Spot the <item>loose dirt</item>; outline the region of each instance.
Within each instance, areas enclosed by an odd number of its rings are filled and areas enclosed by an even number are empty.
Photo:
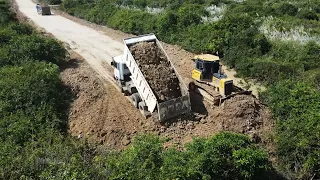
[[[252,139],[259,142],[264,140],[262,135],[264,127],[270,127],[269,123],[271,118],[267,108],[258,102],[255,98],[248,96],[237,96],[225,101],[224,105],[220,107],[212,106],[204,102],[195,95],[191,95],[191,100],[194,114],[173,119],[168,122],[161,124],[152,118],[144,119],[141,115],[127,99],[113,86],[101,79],[91,67],[80,56],[75,53],[71,53],[71,60],[67,61],[61,68],[61,77],[64,83],[70,87],[76,96],[71,106],[69,113],[69,131],[71,135],[78,137],[87,138],[92,142],[104,144],[111,148],[123,149],[130,144],[133,137],[138,134],[145,133],[157,134],[167,139],[164,147],[170,147],[174,146],[179,149],[183,149],[184,144],[190,142],[192,138],[201,136],[208,137],[222,130],[242,133],[250,135]]]
[[[75,95],[75,98],[71,106],[69,113],[69,133],[74,136],[83,137],[88,138],[91,142],[95,142],[108,145],[111,148],[121,148],[130,143],[131,138],[137,132],[142,130],[138,125],[145,123],[145,120],[141,116],[120,92],[112,85],[99,78],[98,74],[77,54],[73,52],[71,55],[71,59],[64,64],[61,68],[62,70],[60,75],[63,82],[70,87]]]
[[[179,85],[179,81],[176,75],[174,70],[165,55],[157,45],[155,42],[142,42],[134,45],[129,48],[139,67],[143,74],[158,100],[161,102],[176,98],[181,97],[181,90]]]
[[[73,57],[71,63],[64,68],[61,74],[62,80],[71,87],[76,95],[76,98],[72,104],[69,118],[70,134],[81,137],[90,139],[94,142],[105,144],[112,148],[123,148],[130,144],[132,138],[136,135],[142,133],[150,133],[157,134],[168,139],[165,147],[176,146],[182,149],[184,144],[191,141],[193,137],[203,136],[201,137],[211,136],[216,133],[223,130],[238,132],[250,135],[254,141],[258,141],[265,142],[269,140],[265,133],[271,131],[273,125],[273,121],[267,108],[251,96],[239,96],[226,100],[223,106],[219,107],[213,106],[202,100],[200,96],[191,93],[191,101],[193,114],[173,119],[163,124],[158,123],[154,118],[144,119],[139,112],[107,79],[111,76],[110,69],[106,64],[110,62],[112,56],[121,54],[123,45],[121,42],[123,38],[132,37],[133,35],[127,34],[105,27],[96,25],[63,13],[64,18],[58,15],[58,11],[53,12],[57,15],[45,17],[38,16],[35,10],[34,5],[30,0],[16,0],[22,7],[24,15],[31,19],[37,25],[44,28],[55,36],[69,45],[71,49],[79,53],[86,60],[81,60],[80,56]],[[191,79],[191,71],[194,65],[193,61],[189,60],[193,57],[193,54],[184,50],[178,46],[163,43],[164,48],[179,73],[186,83]],[[67,21],[66,17],[74,22]]]
[[[220,122],[223,130],[226,130],[240,133],[249,134],[261,134],[260,131],[265,124],[271,117],[271,116],[266,106],[262,105],[258,100],[251,96],[245,95],[239,95],[234,97],[233,97],[226,101],[219,110],[218,112],[221,118]]]

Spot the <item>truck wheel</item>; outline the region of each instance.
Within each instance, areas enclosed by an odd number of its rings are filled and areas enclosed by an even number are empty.
[[[147,119],[147,118],[151,116],[150,112],[147,110],[147,107],[144,101],[140,101],[138,107],[139,105],[139,110],[143,116],[143,117]]]
[[[138,92],[136,88],[137,87],[132,87],[131,90],[132,95],[133,94]]]
[[[196,89],[195,84],[194,82],[190,82],[189,85],[189,90],[193,92],[194,90],[195,92],[195,87]]]
[[[141,99],[138,93],[135,93],[131,95],[132,102],[135,108],[136,106],[137,110],[139,108],[138,105],[141,100]]]
[[[127,90],[123,90],[124,92],[124,96],[129,96],[130,94]]]
[[[142,101],[138,103],[140,104],[138,105],[139,109],[139,110],[143,111],[147,110],[147,108],[146,104]]]

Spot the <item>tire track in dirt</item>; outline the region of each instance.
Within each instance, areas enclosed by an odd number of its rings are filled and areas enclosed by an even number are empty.
[[[57,15],[48,17],[43,17],[36,14],[33,4],[30,0],[16,0],[20,6],[20,10],[36,24],[55,36],[55,37],[69,45],[72,50],[80,54],[74,59],[78,59],[78,66],[67,68],[61,73],[62,78],[65,83],[75,89],[77,96],[70,110],[70,134],[77,136],[79,133],[95,142],[108,144],[109,146],[117,148],[122,148],[129,144],[132,137],[140,133],[153,133],[169,139],[166,145],[176,145],[182,149],[183,144],[190,141],[193,136],[210,136],[219,131],[226,130],[241,132],[247,134],[256,134],[261,135],[265,129],[270,127],[271,118],[269,117],[267,108],[252,99],[247,98],[239,104],[237,99],[230,99],[226,106],[220,108],[212,106],[196,98],[192,100],[192,105],[195,112],[194,115],[177,118],[163,124],[159,124],[153,118],[145,119],[138,112],[118,90],[113,81],[112,74],[112,70],[109,64],[112,56],[121,55],[123,46],[120,42],[124,38],[134,36],[104,27],[91,24],[84,21],[64,14],[68,19]],[[190,59],[194,55],[176,46],[163,43],[166,52],[173,62],[176,68],[184,79],[189,79],[193,63]],[[249,131],[243,130],[243,126],[248,126]],[[243,104],[251,104],[243,110]],[[86,61],[80,61],[82,56]],[[254,127],[249,127],[254,124]]]

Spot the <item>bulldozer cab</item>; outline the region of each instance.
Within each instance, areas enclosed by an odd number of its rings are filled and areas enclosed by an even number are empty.
[[[195,56],[193,60],[195,61],[195,67],[193,71],[192,72],[192,78],[201,81],[206,81],[211,82],[214,75],[214,74],[219,73],[220,66],[219,63],[219,57],[217,56],[206,54],[207,55],[203,55]]]

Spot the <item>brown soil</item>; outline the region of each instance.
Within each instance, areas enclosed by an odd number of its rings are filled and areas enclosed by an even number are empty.
[[[222,107],[212,106],[201,99],[201,97],[191,93],[191,99],[193,115],[181,117],[172,120],[163,124],[157,123],[157,120],[152,118],[144,119],[128,100],[112,85],[104,79],[99,79],[96,72],[88,66],[86,62],[79,56],[75,54],[71,54],[72,60],[67,63],[61,73],[62,80],[74,90],[76,97],[71,107],[69,119],[70,133],[75,136],[90,138],[94,142],[103,143],[113,148],[122,148],[130,144],[132,137],[140,133],[152,133],[157,134],[168,139],[166,146],[176,146],[181,149],[184,144],[191,141],[192,137],[203,136],[201,137],[211,136],[216,133],[223,130],[238,132],[250,135],[254,140],[259,141],[266,142],[270,139],[268,133],[272,131],[273,125],[273,121],[267,107],[264,106],[251,96],[237,96],[226,101]],[[164,48],[179,73],[186,82],[190,81],[191,71],[194,65],[191,59],[193,54],[184,50],[179,46],[163,43]],[[123,38],[132,37],[133,35],[127,34],[105,27],[93,24],[86,21],[71,16],[59,11],[55,11],[54,14],[59,14],[76,22],[81,24],[103,32],[108,36],[121,42]]]
[[[107,144],[110,148],[121,148],[126,145],[129,144],[132,137],[137,131],[142,131],[139,127],[141,121],[145,121],[140,114],[115,87],[108,83],[106,83],[98,77],[95,71],[89,67],[90,66],[75,53],[71,53],[71,60],[67,61],[65,65],[62,67],[61,78],[63,82],[71,88],[76,96],[71,106],[69,113],[69,131],[71,135],[88,138],[91,142],[95,142]]]
[[[176,75],[174,70],[165,55],[157,45],[155,42],[142,42],[134,45],[129,48],[139,67],[146,79],[146,80],[155,94],[160,103],[161,102],[176,98],[181,97],[181,91],[179,85],[179,81]]]
[[[253,134],[254,136],[260,134],[262,128],[265,122],[271,119],[270,113],[265,106],[261,104],[258,100],[251,96],[245,95],[239,95],[234,97],[233,97],[228,100],[224,102],[220,110],[219,109],[219,114],[221,114],[221,121],[220,121],[222,129],[235,132],[247,134]]]
[[[175,146],[181,149],[185,143],[187,143],[191,141],[193,137],[209,137],[220,131],[233,131],[247,134],[254,139],[260,139],[264,143],[269,143],[270,139],[268,134],[272,131],[273,125],[273,121],[268,108],[260,104],[259,101],[250,96],[242,96],[243,100],[237,103],[237,96],[225,101],[225,105],[221,107],[214,106],[204,101],[198,95],[190,93],[193,115],[191,116],[177,118],[163,124],[159,124],[156,119],[150,118],[146,120],[141,120],[137,126],[141,129],[125,133],[118,132],[119,136],[125,136],[130,138],[139,133],[147,132],[157,134],[168,139],[165,147]],[[184,50],[180,46],[168,44],[161,42],[166,52],[177,70],[185,82],[187,84],[191,79],[191,71],[195,64],[190,60],[194,55],[194,54]],[[97,25],[69,15],[60,11],[55,11],[56,14],[59,14],[80,24],[90,27],[104,33],[108,36],[116,40],[121,41],[125,38],[134,37],[134,35],[128,34],[108,28],[108,27]],[[249,109],[243,109],[242,104],[255,101],[260,108],[257,112],[256,106],[249,106]],[[127,123],[135,122],[134,118],[126,116]],[[241,111],[244,111],[243,116],[239,116]],[[248,120],[251,116],[253,119]],[[121,144],[120,140],[117,144]]]

